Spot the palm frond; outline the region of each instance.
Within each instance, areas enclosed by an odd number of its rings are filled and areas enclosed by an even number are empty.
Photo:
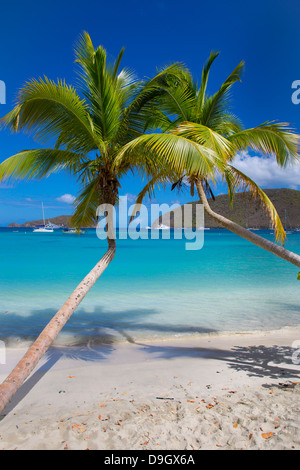
[[[202,71],[201,84],[197,94],[197,102],[196,106],[197,106],[199,113],[202,109],[205,101],[206,93],[207,86],[210,69],[214,61],[218,56],[220,52],[216,52],[212,51],[205,65],[204,66]]]
[[[124,81],[116,80],[116,74],[124,51],[121,51],[116,63],[112,66],[107,63],[107,54],[105,49],[101,46],[95,49],[88,34],[84,33],[77,44],[75,52],[76,56],[76,61],[80,66],[80,70],[78,74],[81,79],[81,90],[89,106],[92,120],[101,131],[101,136],[105,142],[110,141],[114,138],[118,130],[120,120],[122,111],[122,105],[124,98]]]
[[[176,88],[179,90],[177,93],[182,93],[182,88],[178,85],[184,83],[186,90],[187,77],[189,76],[188,72],[182,64],[176,63],[161,70],[151,79],[136,82],[136,86],[135,90],[131,90],[131,101],[124,111],[116,139],[122,146],[129,140],[136,138],[141,135],[146,131],[150,129],[156,130],[159,129],[167,130],[174,126],[171,114],[175,112],[178,113],[178,108],[176,108]],[[163,99],[165,95],[173,96],[172,105],[169,106],[169,99]],[[164,105],[168,106],[168,110],[164,110]]]
[[[115,162],[116,166],[120,164],[125,159],[130,158],[133,165],[138,165],[141,161],[150,168],[158,170],[162,166],[168,165],[171,170],[181,174],[186,171],[195,175],[202,175],[209,179],[214,180],[215,166],[219,158],[214,152],[204,146],[180,136],[169,134],[146,134],[126,144],[117,155]]]
[[[96,225],[97,219],[96,215],[98,206],[101,202],[99,199],[99,183],[96,178],[87,184],[86,184],[81,192],[74,202],[75,211],[69,222],[71,227],[78,229],[82,227],[91,227]]]
[[[210,128],[201,124],[189,122],[184,122],[177,126],[173,133],[191,140],[212,150],[223,159],[226,160],[230,158],[234,148],[232,144],[222,135]]]
[[[201,123],[210,127],[214,127],[216,124],[222,117],[224,110],[228,109],[228,94],[233,84],[238,81],[241,81],[241,76],[244,66],[244,61],[241,61],[238,65],[224,82],[216,93],[207,99],[204,104],[202,108],[202,112]]]
[[[241,120],[236,116],[232,113],[230,112],[226,109],[220,114],[219,118],[214,124],[214,125],[213,129],[220,134],[226,137],[233,134],[241,131],[244,129]]]
[[[264,191],[250,178],[239,170],[232,166],[233,165],[228,165],[227,172],[227,178],[231,183],[231,187],[235,192],[238,188],[245,190],[249,189],[253,196],[259,200],[263,208],[270,219],[275,231],[275,235],[276,241],[278,241],[282,244],[284,243],[286,236],[282,223],[278,214],[273,204]]]
[[[32,133],[35,138],[43,143],[56,139],[67,150],[77,152],[89,152],[95,149],[101,148],[102,144],[101,135],[98,128],[91,121],[89,115],[88,108],[84,100],[82,100],[74,89],[61,80],[56,83],[50,80],[45,77],[44,79],[32,80],[25,85],[20,91],[18,96],[16,108],[0,120],[1,125],[6,126],[13,130],[24,130]]]
[[[133,221],[137,213],[140,209],[142,203],[147,194],[148,195],[150,199],[155,196],[154,195],[154,191],[157,186],[158,188],[161,183],[164,187],[170,180],[170,174],[171,173],[162,171],[157,174],[150,180],[148,182],[140,192],[137,197],[134,208],[130,217],[129,224]]]
[[[256,127],[241,131],[228,136],[228,140],[232,143],[237,151],[245,150],[249,148],[270,155],[275,155],[277,162],[280,166],[284,167],[289,163],[299,159],[298,149],[299,141],[299,136],[291,129],[287,123],[267,122]]]
[[[56,149],[34,149],[20,152],[8,158],[0,164],[0,181],[11,178],[12,177],[16,179],[40,179],[48,176],[52,173],[64,170],[66,170],[74,175],[86,157],[77,153]]]
[[[113,80],[115,80],[117,76],[121,61],[125,51],[125,48],[123,47],[120,52],[116,61],[114,65],[113,70],[112,76]]]

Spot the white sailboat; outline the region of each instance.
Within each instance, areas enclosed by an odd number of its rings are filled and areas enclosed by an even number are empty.
[[[162,230],[166,230],[170,229],[170,226],[167,226],[161,223],[162,224],[160,224],[156,227],[152,227],[155,229]]]
[[[63,230],[63,233],[74,234],[83,234],[86,232],[80,229],[71,229],[67,228]]]
[[[45,220],[44,211],[43,202],[42,205],[43,221],[43,227],[40,227],[33,230],[33,232],[40,233],[52,233],[54,231],[53,228],[47,227],[45,224]]]

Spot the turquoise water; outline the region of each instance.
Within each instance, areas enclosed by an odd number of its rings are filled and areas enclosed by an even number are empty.
[[[138,339],[149,337],[268,330],[286,326],[300,324],[300,283],[297,279],[298,268],[224,230],[205,231],[203,248],[198,251],[185,251],[185,240],[130,240],[118,240],[116,257],[78,308],[64,328],[60,341],[75,344],[112,338],[123,339],[129,338]],[[96,237],[95,231],[91,230],[80,236],[65,234],[60,231],[49,234],[40,234],[18,229],[0,229],[1,264],[0,275],[0,339],[8,341],[17,338],[30,340],[38,334],[89,270],[96,264],[106,249],[106,243]],[[288,235],[287,248],[300,254],[300,232]],[[273,240],[273,235],[266,231],[259,234]]]

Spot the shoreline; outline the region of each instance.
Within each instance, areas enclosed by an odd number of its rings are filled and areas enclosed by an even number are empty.
[[[223,338],[256,337],[293,335],[294,334],[300,338],[300,325],[292,324],[280,326],[273,329],[268,328],[239,331],[209,331],[185,333],[169,334],[141,335],[136,334],[136,332],[126,331],[121,331],[111,328],[103,328],[108,332],[100,334],[80,336],[62,331],[53,343],[53,348],[72,348],[93,347],[101,349],[101,347],[111,344],[118,345],[133,344],[142,342],[157,343],[166,343],[176,341],[180,342],[195,341],[208,339],[215,340]],[[34,342],[38,335],[24,338],[18,336],[0,337],[8,350],[27,349]]]
[[[200,337],[192,338],[109,344],[102,348],[52,348],[4,411],[0,425],[0,449],[102,449],[109,450],[136,449],[155,450],[264,448],[275,449],[300,448],[300,392],[299,388],[300,366],[292,363],[293,341],[300,339],[300,328],[291,327],[266,333]],[[7,364],[0,366],[1,381],[23,354],[23,349],[17,348],[7,350]]]

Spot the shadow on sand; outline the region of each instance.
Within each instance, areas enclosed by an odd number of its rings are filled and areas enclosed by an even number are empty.
[[[67,331],[71,336],[73,341],[71,346],[53,346],[45,355],[46,360],[27,380],[15,395],[5,410],[5,414],[1,416],[0,420],[14,409],[19,402],[23,399],[45,374],[62,358],[70,358],[89,362],[105,361],[108,357],[117,347],[117,343],[123,340],[134,344],[148,354],[161,359],[181,357],[216,359],[223,361],[232,369],[238,372],[242,371],[251,377],[257,377],[274,380],[297,380],[300,376],[300,371],[292,362],[293,348],[280,346],[236,346],[229,350],[214,348],[212,342],[210,347],[206,348],[160,345],[148,344],[134,339],[133,335],[134,331],[161,333],[178,333],[182,334],[199,333],[218,333],[214,330],[198,327],[193,327],[182,325],[171,325],[150,323],[146,321],[147,316],[155,314],[154,310],[141,309],[119,312],[110,312],[98,306],[92,313],[79,309],[67,323]],[[27,318],[16,315],[9,315],[3,318],[7,321],[1,322],[1,339],[9,337],[12,322],[18,321],[20,329],[23,333],[23,338],[34,340],[53,315],[53,310],[47,309],[42,311],[33,311],[31,316]],[[279,386],[275,382],[272,386]],[[271,386],[265,383],[266,387]]]
[[[135,343],[144,348],[147,353],[152,354],[161,359],[181,357],[204,358],[208,360],[212,359],[224,361],[232,370],[246,372],[249,377],[257,377],[274,380],[282,379],[289,380],[295,380],[300,378],[300,368],[295,366],[292,361],[292,356],[296,349],[290,347],[273,345],[269,346],[260,345],[256,346],[235,346],[229,350],[210,347],[208,348],[197,348],[161,346],[149,345],[150,344]]]

